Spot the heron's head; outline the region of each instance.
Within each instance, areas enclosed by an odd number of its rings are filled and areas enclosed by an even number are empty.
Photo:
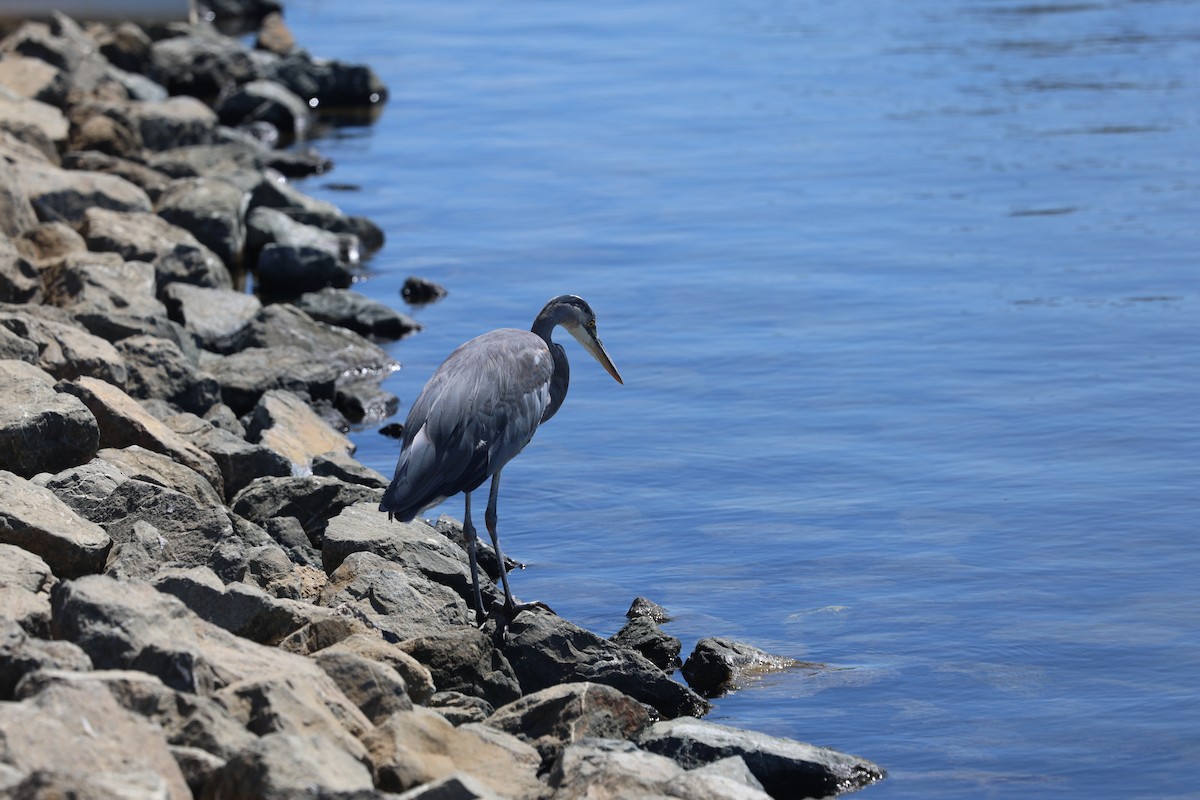
[[[598,337],[595,315],[588,303],[580,297],[573,295],[561,295],[548,302],[535,322],[534,329],[544,320],[551,325],[561,325],[595,358],[616,381],[623,384],[623,380]]]

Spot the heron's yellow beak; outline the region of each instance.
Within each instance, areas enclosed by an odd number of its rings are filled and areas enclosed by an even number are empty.
[[[568,330],[580,343],[605,369],[617,382],[623,385],[623,380],[600,340],[581,326],[574,326]]]

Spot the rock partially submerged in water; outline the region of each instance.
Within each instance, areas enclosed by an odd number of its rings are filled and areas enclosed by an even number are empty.
[[[695,649],[682,666],[682,674],[690,686],[705,697],[716,697],[738,688],[739,681],[750,676],[787,669],[799,665],[794,659],[773,655],[750,645],[719,637],[706,637],[697,642]]]

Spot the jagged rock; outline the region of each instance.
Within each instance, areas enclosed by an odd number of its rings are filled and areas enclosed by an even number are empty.
[[[635,598],[626,614],[627,618],[631,620],[644,617],[657,624],[668,622],[671,618],[666,610],[658,604],[644,597]]]
[[[455,691],[444,691],[435,693],[426,705],[444,716],[450,722],[457,727],[465,724],[476,723],[482,723],[496,711],[493,706],[482,698],[468,695]]]
[[[172,340],[147,335],[135,335],[117,341],[117,349],[125,361],[128,375],[125,390],[136,399],[160,398],[167,401],[186,411],[201,415],[220,401],[220,386],[212,376],[196,367]]]
[[[662,631],[650,616],[638,616],[633,618],[609,639],[616,645],[639,652],[661,669],[670,672],[681,667],[680,657],[681,645],[680,640]]]
[[[284,86],[270,81],[256,80],[242,84],[219,101],[215,109],[222,123],[233,126],[253,122],[266,122],[278,129],[286,141],[291,141],[304,133],[311,111],[306,102]]]
[[[544,788],[536,776],[539,758],[533,749],[516,741],[503,745],[468,727],[456,728],[434,711],[419,707],[409,711],[399,711],[364,737],[372,762],[376,786],[383,791],[404,791],[434,780],[446,778],[456,773],[466,773],[504,797],[527,798],[539,796]]]
[[[262,306],[261,301],[254,295],[227,289],[208,288],[178,282],[167,285],[163,298],[170,317],[194,335],[203,347],[216,352],[227,353],[238,349],[245,330],[256,317]]]
[[[39,220],[75,223],[81,222],[87,209],[97,207],[124,212],[148,212],[153,208],[150,199],[142,189],[119,177],[102,173],[77,170],[65,170],[49,165],[26,161],[16,163],[16,170],[27,197]]]
[[[315,618],[329,618],[333,614],[310,604],[275,598],[256,587],[245,583],[232,583],[226,586],[210,568],[202,566],[188,569],[177,568],[159,570],[152,583],[159,591],[179,598],[201,618],[246,639],[268,645],[274,645]]]
[[[174,432],[147,412],[130,396],[113,385],[85,376],[72,382],[60,384],[62,388],[81,399],[95,417],[100,427],[100,446],[119,448],[136,445],[170,456],[205,477],[219,493],[223,492],[223,478],[213,458]]]
[[[17,687],[17,699],[36,696],[48,687],[63,686],[110,694],[121,707],[157,723],[162,729],[170,745],[197,748],[222,760],[230,758],[257,738],[229,714],[224,707],[211,698],[169,687],[157,677],[142,671],[117,669],[79,670],[70,671],[48,667],[28,674]],[[77,646],[63,642],[76,650],[86,659]]]
[[[6,237],[17,237],[33,229],[39,224],[32,206],[19,182],[15,166],[6,158],[0,158],[0,230]],[[0,127],[0,142],[12,136]],[[3,125],[3,100],[0,96],[0,126]],[[0,154],[4,154],[10,147],[0,145]]]
[[[245,239],[244,216],[248,195],[231,182],[218,178],[200,178],[178,179],[170,183],[159,197],[155,205],[156,213],[169,222],[187,230],[221,259],[230,269],[238,266]]]
[[[12,619],[0,615],[0,701],[12,701],[17,685],[28,675],[43,669],[71,670],[86,672],[92,670],[92,662],[79,646],[69,642],[49,641],[31,636]],[[4,787],[0,781],[0,791]]]
[[[535,608],[521,613],[510,623],[505,652],[516,669],[523,693],[527,694],[569,681],[589,681],[609,685],[657,709],[664,717],[671,718],[684,715],[701,716],[709,710],[709,704],[695,693],[673,681],[660,669],[636,651],[624,649],[547,611]]]
[[[36,364],[38,357],[38,349],[35,344],[16,335],[0,323],[0,362],[9,360],[20,361],[30,364]]]
[[[157,285],[160,291],[175,281],[213,288],[232,289],[232,278],[224,262],[189,231],[153,213],[118,213],[104,208],[90,208],[83,213],[81,231],[90,250],[115,252],[128,261],[146,261],[155,265]]]
[[[318,321],[348,329],[360,334],[381,339],[398,339],[423,327],[415,320],[359,293],[350,290],[327,288],[319,291],[303,294],[296,301],[296,306]]]
[[[331,654],[352,654],[390,667],[402,677],[409,697],[414,703],[425,704],[434,695],[435,687],[432,675],[429,670],[412,656],[375,635],[367,633],[353,633],[319,651]]]
[[[0,84],[23,97],[40,101],[56,107],[63,106],[70,83],[65,72],[40,58],[13,55],[0,60]]]
[[[330,519],[336,517],[347,507],[359,503],[377,504],[382,495],[380,491],[339,481],[335,479],[309,476],[294,477],[266,477],[255,480],[235,497],[232,506],[234,512],[263,525],[269,518],[284,516],[298,519],[311,540],[321,542]],[[326,563],[327,572],[333,569]]]
[[[247,439],[271,449],[300,470],[309,469],[316,457],[331,453],[345,455],[352,453],[354,449],[353,443],[316,414],[304,399],[291,392],[272,390],[264,393],[254,408],[247,426]]]
[[[682,674],[690,686],[705,697],[715,697],[736,688],[738,680],[744,676],[787,669],[798,665],[794,659],[772,655],[752,646],[721,637],[706,637],[698,641],[694,650],[682,667]]]
[[[669,757],[688,769],[699,767],[732,756],[740,756],[768,794],[776,798],[807,797],[824,797],[861,788],[882,779],[886,773],[877,765],[858,757],[800,742],[688,718],[680,718],[656,723],[639,736],[639,745],[646,750]]]
[[[49,634],[50,612],[49,598],[51,589],[57,582],[49,566],[39,556],[24,549],[10,544],[0,544],[0,614],[18,623],[24,631],[31,635],[46,638]]]
[[[444,631],[467,622],[470,617],[466,603],[451,589],[431,581],[420,574],[371,553],[352,553],[330,574],[328,583],[321,590],[317,603],[344,613],[352,613],[356,618],[392,641]]]
[[[0,470],[0,497],[4,498],[0,519],[0,543],[11,544],[35,554],[46,562],[58,578],[70,578],[103,570],[112,541],[100,526],[81,518],[50,491],[5,470]]]
[[[48,144],[52,152],[65,145],[69,131],[69,124],[62,111],[52,105],[36,100],[26,98],[4,87],[0,87],[0,127],[20,131],[25,128],[28,132],[28,138],[40,138]]]
[[[216,97],[224,90],[257,77],[256,70],[248,52],[234,39],[220,35],[198,32],[192,35],[186,35],[154,42],[151,49],[154,77],[160,81],[172,95],[189,95],[200,98]]]
[[[387,99],[387,88],[369,66],[348,64],[334,60],[315,59],[301,49],[284,57],[273,65],[269,77],[287,87],[295,94],[307,101],[316,100],[319,107],[334,109],[352,107],[368,107],[381,104]]]
[[[349,652],[326,649],[316,654],[314,660],[373,724],[380,724],[395,712],[411,710],[414,704],[408,695],[403,678],[391,667]]]
[[[472,607],[474,602],[468,559],[463,551],[423,521],[417,520],[407,523],[389,521],[386,515],[378,512],[377,501],[357,504],[346,508],[330,520],[323,539],[322,554],[326,571],[333,571],[352,553],[367,551],[450,589]],[[480,575],[480,581],[485,603],[499,599],[496,588],[486,575]]]
[[[415,276],[409,276],[402,285],[401,294],[405,301],[412,305],[424,305],[440,299],[447,294],[447,289],[432,281]]]
[[[209,455],[217,464],[223,479],[224,497],[232,498],[257,478],[267,476],[281,477],[292,475],[292,468],[288,461],[273,450],[265,446],[246,441],[243,437],[222,429],[192,414],[182,413],[163,418],[164,424]]]
[[[443,632],[406,640],[399,643],[399,648],[427,667],[440,691],[454,691],[485,700],[494,707],[503,706],[519,698],[521,691],[513,668],[504,652],[493,647],[488,635],[473,626],[467,625]]]
[[[291,516],[283,516],[269,518],[261,521],[263,528],[273,540],[283,548],[291,561],[297,565],[314,567],[319,569],[322,562],[320,551],[312,543],[299,519]],[[323,568],[320,572],[323,586],[326,576]]]
[[[0,463],[22,477],[31,477],[40,472],[53,472],[88,461],[99,449],[100,431],[94,416],[78,398],[55,390],[53,380],[44,370],[23,361],[0,360]]]
[[[35,344],[38,350],[37,365],[59,380],[72,380],[81,376],[90,376],[122,387],[128,377],[124,360],[111,343],[70,323],[69,316],[60,310],[44,306],[7,306],[0,308],[0,324],[17,336]]]
[[[349,421],[357,425],[366,422],[380,421],[396,414],[399,408],[399,398],[381,388],[379,375],[372,375],[360,378],[349,376],[338,382],[335,389],[334,405]]]
[[[545,765],[552,764],[564,746],[588,737],[619,739],[633,739],[656,719],[645,705],[611,687],[600,684],[583,682],[560,684],[525,696],[496,710],[484,724],[517,736],[536,747]]]
[[[114,175],[123,179],[141,188],[152,201],[156,200],[165,188],[170,178],[157,170],[131,159],[106,151],[95,149],[96,145],[91,143],[78,143],[81,148],[64,154],[62,164],[63,168],[74,170],[84,170]],[[106,120],[111,124],[116,124],[110,118],[101,116],[92,118]]]
[[[350,456],[336,451],[317,456],[312,460],[312,471],[315,476],[332,477],[347,483],[353,483],[373,488],[384,489],[388,486],[389,480],[378,472],[365,466]]]
[[[200,800],[214,800],[238,798],[257,798],[261,800],[291,800],[298,797],[343,798],[374,795],[371,772],[355,757],[324,736],[297,732],[293,733],[268,733],[245,748],[221,767],[199,796]]]
[[[260,291],[273,298],[290,298],[302,293],[319,290],[325,287],[346,288],[353,284],[354,272],[336,256],[323,249],[309,246],[269,243],[262,248],[255,264],[255,277]]]
[[[138,133],[142,146],[151,151],[159,151],[181,146],[209,144],[213,141],[218,118],[215,112],[203,102],[191,97],[170,97],[160,102],[131,102],[124,106],[125,118]]]
[[[139,26],[131,22],[122,22],[111,26],[103,28],[96,33],[94,37],[99,51],[112,65],[129,72],[146,73],[151,65],[151,56],[152,40]]]
[[[19,703],[0,704],[0,736],[5,742],[5,762],[21,772],[43,782],[36,791],[29,782],[16,796],[77,796],[78,789],[67,790],[64,786],[85,787],[107,786],[114,796],[163,797],[182,800],[192,795],[157,726],[119,706],[110,694],[61,683],[48,686],[38,694]]]
[[[227,763],[225,759],[220,758],[200,748],[180,745],[170,745],[169,749],[181,771],[194,797],[199,797],[207,784],[214,779],[220,769]]]
[[[115,467],[127,477],[178,491],[190,497],[202,506],[214,506],[222,504],[222,499],[207,480],[193,470],[162,454],[135,445],[124,449],[104,448],[96,454],[98,458]]]
[[[12,242],[6,237],[0,235],[0,302],[13,303],[40,302],[42,297],[42,285],[38,270],[20,254]]]
[[[207,354],[201,358],[201,366],[214,375],[222,387],[222,399],[237,415],[245,414],[251,411],[264,393],[274,388],[307,395],[315,400],[333,401],[336,383],[343,373],[337,366],[322,362],[305,347],[288,345],[268,347],[249,347],[226,356]]]

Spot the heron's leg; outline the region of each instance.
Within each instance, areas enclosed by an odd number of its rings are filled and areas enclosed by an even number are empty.
[[[476,530],[471,520],[471,497],[470,492],[465,492],[465,505],[463,529],[469,560],[475,604],[476,618],[478,624],[482,624],[486,620],[487,614],[483,606],[478,573],[477,550],[477,539]]]
[[[497,530],[497,505],[500,475],[502,470],[498,470],[493,476],[491,482],[488,505],[485,514],[485,523],[491,538],[499,567],[499,571],[505,594],[506,611],[511,615],[515,615],[515,604],[509,584],[505,559],[500,546]]]

